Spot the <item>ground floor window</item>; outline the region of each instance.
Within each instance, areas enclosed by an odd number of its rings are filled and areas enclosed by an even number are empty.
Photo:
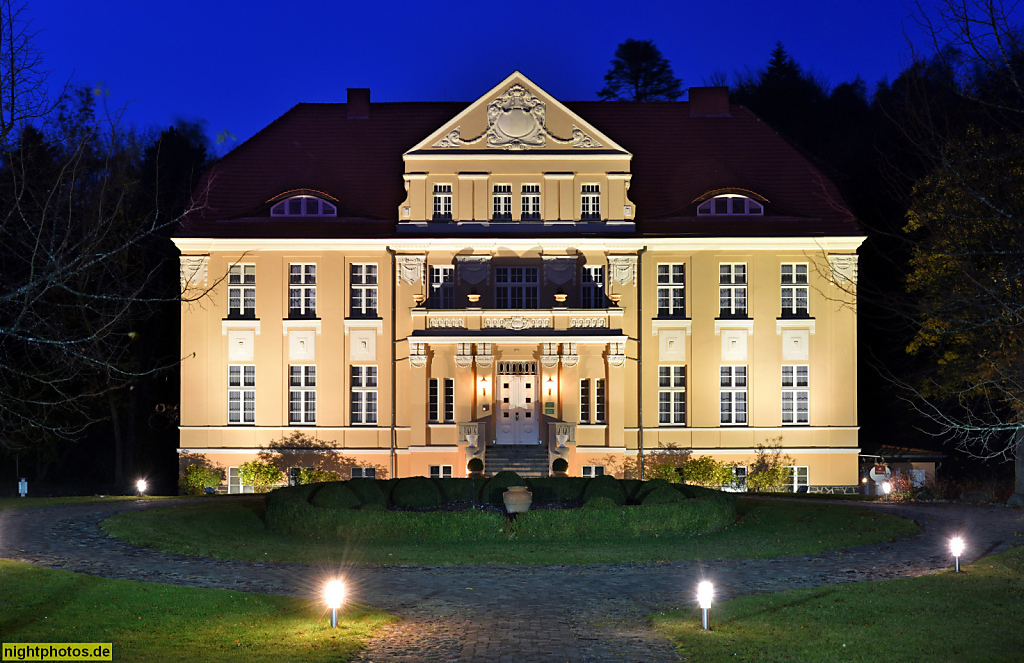
[[[582,465],[582,476],[585,478],[594,478],[605,474],[605,467],[601,465]]]
[[[289,424],[316,424],[316,365],[289,365]]]
[[[782,424],[787,425],[809,425],[809,367],[805,365],[782,365]]]
[[[356,479],[354,478],[376,479],[375,469],[374,467],[351,467],[351,478]]]
[[[744,492],[747,490],[746,484],[747,470],[747,466],[732,466],[732,473],[733,477],[728,487],[731,491]]]
[[[686,378],[684,366],[659,366],[659,425],[685,425],[686,401]]]
[[[242,484],[237,467],[228,467],[228,494],[249,493],[254,493],[253,486]]]
[[[789,466],[790,479],[786,489],[789,492],[807,492],[809,484],[809,474],[807,466]]]
[[[430,477],[440,479],[445,478],[452,478],[452,465],[432,465],[429,467]]]
[[[288,486],[295,486],[301,484],[301,474],[304,469],[308,471],[314,469],[311,467],[306,467],[294,466],[288,468]]]
[[[228,424],[255,424],[255,365],[228,365]]]
[[[722,424],[733,425],[747,425],[747,366],[720,366],[720,420]]]
[[[377,424],[377,366],[363,366],[351,366],[351,424]]]

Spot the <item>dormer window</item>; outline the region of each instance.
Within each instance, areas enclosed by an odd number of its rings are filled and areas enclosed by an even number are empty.
[[[709,199],[698,206],[698,215],[763,215],[763,204],[747,197],[738,195],[721,195]]]
[[[337,213],[336,206],[324,200],[311,196],[293,196],[277,203],[271,209],[271,216],[308,216],[335,217]]]

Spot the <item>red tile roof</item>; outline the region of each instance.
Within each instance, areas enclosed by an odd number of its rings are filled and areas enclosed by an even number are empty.
[[[464,109],[466,103],[427,102],[419,103],[372,103],[368,119],[347,119],[346,104],[299,104],[215,164],[205,175],[194,197],[199,207],[184,218],[178,235],[192,237],[339,237],[394,236],[398,207],[405,197],[402,154]],[[732,104],[730,117],[690,117],[689,102],[569,102],[565,105],[633,154],[629,198],[637,205],[637,231],[647,234],[704,236],[784,236],[861,235],[861,230],[834,185],[818,168],[746,108]],[[323,191],[338,200],[338,219],[269,217],[269,199],[296,188]],[[696,216],[697,197],[722,188],[744,188],[768,199],[764,217]]]

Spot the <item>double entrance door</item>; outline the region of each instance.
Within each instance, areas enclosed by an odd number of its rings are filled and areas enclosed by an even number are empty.
[[[497,390],[498,403],[496,429],[496,444],[536,444],[540,443],[537,416],[537,362],[533,361],[498,361]]]

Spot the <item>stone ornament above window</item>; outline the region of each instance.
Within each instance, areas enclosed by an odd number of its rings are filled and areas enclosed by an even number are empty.
[[[425,273],[426,255],[400,255],[396,257],[397,263],[397,274],[399,282],[403,281],[408,284],[415,284],[423,282]]]
[[[526,150],[532,147],[544,147],[548,138],[558,145],[568,145],[574,148],[599,148],[603,145],[577,126],[573,125],[571,137],[561,138],[549,132],[546,126],[546,104],[519,84],[514,84],[506,92],[489,103],[487,107],[488,127],[484,133],[472,139],[463,139],[458,126],[432,145],[436,148],[455,148],[475,145],[485,140],[488,147],[509,150]]]
[[[457,269],[456,272],[459,281],[475,285],[488,281],[490,273],[490,256],[456,256]]]
[[[200,281],[203,288],[207,286],[209,255],[195,256],[180,255],[179,258],[180,264],[179,269],[181,289],[200,287]]]
[[[848,255],[830,255],[829,260],[833,282],[840,283],[850,282],[856,284],[858,280],[858,257],[855,253]]]
[[[575,280],[576,267],[577,260],[576,256],[543,256],[545,277],[548,282],[559,285],[563,285]]]
[[[620,285],[625,285],[633,283],[638,259],[636,255],[625,255],[623,256],[609,256],[607,257],[611,279]]]

